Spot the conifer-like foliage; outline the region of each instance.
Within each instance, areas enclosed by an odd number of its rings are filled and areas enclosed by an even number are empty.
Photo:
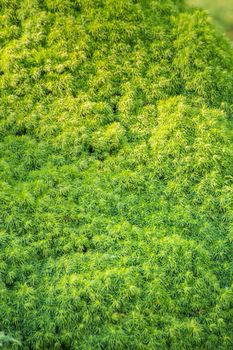
[[[0,7],[0,250],[0,331],[18,340],[26,350],[74,349],[79,350],[158,350],[214,350],[233,349],[233,312],[232,149],[232,129],[233,63],[231,46],[215,31],[204,12],[188,9],[180,0],[0,0]],[[9,348],[18,348],[17,342],[9,342]]]

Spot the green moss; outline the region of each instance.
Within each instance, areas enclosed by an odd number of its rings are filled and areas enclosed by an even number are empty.
[[[0,306],[1,313],[0,329],[20,340],[24,349],[94,349],[175,349],[232,349],[233,306],[232,215],[232,107],[233,66],[232,51],[228,42],[217,33],[204,12],[187,9],[182,1],[136,0],[14,1],[3,0],[0,5],[1,24],[0,79],[1,90],[0,111]]]
[[[209,11],[210,15],[213,16],[214,19],[216,23],[221,29],[225,30],[231,39],[233,39],[233,0],[214,0],[216,1],[208,0],[188,0],[187,2],[191,5],[196,7],[198,6],[204,8]]]

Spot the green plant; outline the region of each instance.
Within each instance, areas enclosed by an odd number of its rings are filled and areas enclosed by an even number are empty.
[[[233,36],[233,1],[231,0],[217,0],[213,1],[209,0],[188,0],[187,2],[191,5],[196,7],[198,6],[204,8],[209,11],[210,15],[212,15],[214,19],[216,24],[218,24],[221,28],[225,30],[232,40]]]
[[[205,12],[192,10],[177,0],[32,0],[2,0],[0,4],[1,27],[0,74],[1,97],[0,104],[0,328],[20,339],[25,350],[75,349],[86,350],[156,349],[163,350],[232,349],[233,308],[232,189],[232,112],[233,56],[229,42],[216,31]]]
[[[4,347],[2,346],[6,345],[10,343],[13,343],[19,345],[20,345],[22,344],[11,336],[7,335],[3,332],[1,330],[0,335],[0,347]]]

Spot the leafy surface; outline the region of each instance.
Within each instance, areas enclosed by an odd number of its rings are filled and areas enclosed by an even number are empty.
[[[0,306],[1,313],[0,329],[20,340],[24,349],[79,349],[83,350],[114,349],[174,349],[232,349],[233,306],[232,195],[232,52],[228,43],[216,33],[204,12],[187,10],[182,1],[158,0],[61,0],[2,0],[0,4],[1,25],[0,78],[1,93],[0,110]]]
[[[20,347],[21,343],[17,341],[17,340],[10,336],[5,334],[5,333],[1,331],[0,334],[0,347],[4,347],[2,346],[6,347],[9,343],[13,343],[19,345]]]

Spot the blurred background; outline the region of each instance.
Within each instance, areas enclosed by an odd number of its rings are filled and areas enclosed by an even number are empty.
[[[206,9],[214,19],[217,25],[226,32],[226,33],[233,41],[233,0],[187,0],[188,3],[192,6],[196,7],[200,7]]]

